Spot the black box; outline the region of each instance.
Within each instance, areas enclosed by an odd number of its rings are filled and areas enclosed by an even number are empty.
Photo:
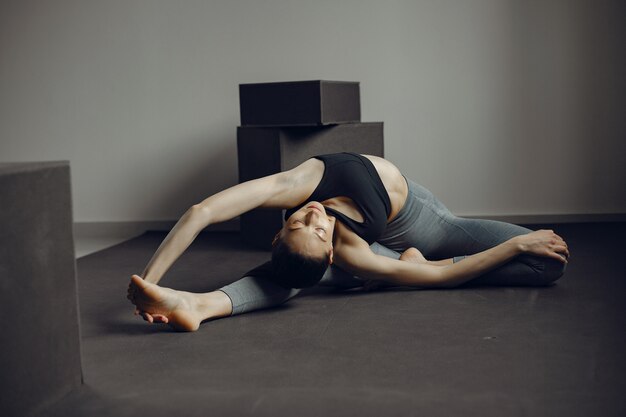
[[[369,122],[334,125],[323,127],[286,127],[282,128],[238,127],[237,132],[239,171],[239,181],[242,182],[288,170],[294,167],[315,155],[347,151],[384,157],[383,122]],[[243,241],[256,247],[271,251],[271,241],[283,224],[283,211],[275,209],[256,209],[241,215],[241,235]]]
[[[359,82],[350,82],[315,80],[309,81],[239,84],[241,126],[315,126],[332,124],[361,122]]]

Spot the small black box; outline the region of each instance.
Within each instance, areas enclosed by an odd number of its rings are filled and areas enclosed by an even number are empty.
[[[240,84],[239,90],[241,126],[315,126],[333,124],[361,122],[359,82],[313,80],[305,81]]]
[[[238,127],[237,132],[239,172],[239,183],[291,169],[315,155],[347,151],[384,157],[383,122],[368,122],[344,124],[320,127]],[[241,234],[243,242],[262,249],[271,250],[271,241],[283,224],[283,210],[258,208],[241,215]]]

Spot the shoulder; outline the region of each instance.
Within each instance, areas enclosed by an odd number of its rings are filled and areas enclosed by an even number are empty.
[[[282,172],[291,180],[296,183],[300,183],[305,182],[318,175],[319,174],[323,174],[324,168],[324,162],[318,159],[314,158],[310,158],[296,166],[290,169]]]
[[[333,245],[334,250],[335,262],[339,266],[351,272],[356,268],[363,259],[374,253],[371,250],[367,242],[351,230],[341,222],[336,222],[335,228],[334,232],[336,236]]]
[[[319,184],[323,176],[325,168],[324,162],[315,158],[310,158],[293,168],[284,172],[285,177],[284,181],[288,183],[292,193],[297,201],[294,206],[301,203],[312,194],[315,189]]]
[[[278,192],[264,204],[261,206],[267,208],[292,208],[304,202],[313,192],[321,180],[324,172],[324,163],[318,159],[310,158],[293,168],[276,174],[276,188]]]

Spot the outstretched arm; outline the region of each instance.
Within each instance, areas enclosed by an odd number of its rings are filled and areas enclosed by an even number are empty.
[[[403,285],[419,287],[454,287],[479,276],[505,263],[521,253],[533,253],[539,255],[551,257],[566,262],[569,255],[566,243],[551,230],[542,230],[523,235],[517,236],[499,245],[479,253],[467,257],[459,262],[447,265],[436,265],[425,263],[414,263],[382,257],[373,253],[364,241],[357,237],[342,243],[341,250],[337,250],[335,263],[341,267],[354,274],[367,279],[380,280],[397,285]]]
[[[149,262],[141,275],[147,282],[158,283],[165,273],[187,248],[201,231],[209,225],[229,220],[257,207],[283,207],[289,205],[290,192],[292,185],[292,177],[288,171],[238,184],[220,192],[189,208],[172,229],[161,244]]]

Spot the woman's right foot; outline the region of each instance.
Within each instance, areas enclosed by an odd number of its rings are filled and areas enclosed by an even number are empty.
[[[131,287],[135,287],[128,297],[138,310],[149,314],[154,321],[166,323],[175,329],[181,331],[197,331],[203,318],[197,310],[198,306],[193,293],[178,291],[147,282],[137,275],[133,275],[131,279]]]

